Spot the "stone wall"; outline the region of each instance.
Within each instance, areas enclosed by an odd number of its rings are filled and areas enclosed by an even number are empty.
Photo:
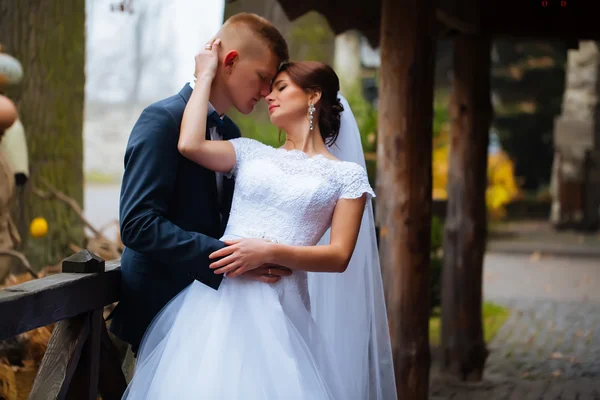
[[[562,114],[555,119],[554,136],[555,154],[552,175],[552,188],[553,202],[551,220],[557,226],[597,227],[600,220],[600,101],[599,93],[600,83],[600,48],[598,43],[593,41],[580,41],[578,49],[569,50],[565,91],[563,99]]]

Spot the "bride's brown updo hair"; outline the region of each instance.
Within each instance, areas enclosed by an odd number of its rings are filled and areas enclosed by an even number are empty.
[[[330,145],[334,144],[339,134],[341,113],[344,110],[338,98],[339,84],[339,80],[337,75],[329,65],[323,63],[312,61],[305,61],[301,62],[289,62],[282,65],[277,73],[286,72],[294,83],[306,91],[313,90],[318,90],[322,93],[319,101],[315,106],[318,111],[319,118],[318,122],[320,133],[326,145]]]

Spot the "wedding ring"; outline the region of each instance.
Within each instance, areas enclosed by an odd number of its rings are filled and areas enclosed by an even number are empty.
[[[210,50],[212,49],[212,45],[210,44],[206,44],[205,47],[206,50]]]

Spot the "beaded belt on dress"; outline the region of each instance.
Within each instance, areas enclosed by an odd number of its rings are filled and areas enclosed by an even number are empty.
[[[228,225],[225,230],[224,236],[229,235],[251,238],[258,238],[270,241],[276,243],[280,243],[279,239],[275,238],[276,237],[270,235],[266,232],[258,230],[242,228],[238,228],[234,226],[230,226]]]

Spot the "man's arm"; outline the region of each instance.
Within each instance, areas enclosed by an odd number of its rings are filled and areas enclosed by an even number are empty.
[[[223,277],[215,274],[208,266],[208,255],[212,252],[225,247],[224,243],[207,235],[183,230],[165,217],[167,210],[169,198],[174,189],[180,156],[177,149],[178,129],[176,121],[167,109],[159,106],[152,106],[143,111],[132,131],[125,158],[125,166],[120,201],[120,225],[121,239],[125,246],[172,266],[178,271],[190,274],[196,279],[217,290]]]

